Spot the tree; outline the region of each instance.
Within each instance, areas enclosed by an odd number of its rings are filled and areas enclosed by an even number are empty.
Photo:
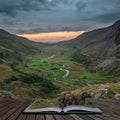
[[[72,60],[79,63],[85,65],[83,66],[88,67],[90,65],[90,61],[88,57],[87,56],[82,54],[78,52],[75,52],[72,56]]]

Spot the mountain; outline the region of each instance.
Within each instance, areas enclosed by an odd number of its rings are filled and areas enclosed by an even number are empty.
[[[120,56],[120,20],[118,21],[111,26],[104,28],[99,29],[88,32],[85,33],[81,35],[74,39],[68,41],[62,42],[60,42],[59,45],[67,46],[69,47],[76,48],[80,48],[82,53],[89,55],[102,57],[107,56],[107,55],[110,56],[114,55],[119,58]]]
[[[22,41],[23,39],[23,41],[28,43],[29,44],[30,44],[35,47],[39,48],[40,47],[44,47],[54,45],[50,43],[41,42],[33,41],[26,38],[22,37],[19,36],[19,39],[20,37]],[[17,35],[17,37],[18,37],[18,36]]]
[[[95,58],[95,60],[93,62],[97,64],[94,64],[95,69],[103,70],[104,71],[110,74],[111,73],[120,73],[120,20],[119,20],[112,25],[108,27],[95,30],[88,32],[85,33],[72,40],[58,43],[58,45],[66,46],[69,47],[77,49],[77,52],[81,52],[80,53],[85,55],[89,57],[90,58]]]
[[[36,53],[37,53],[38,49],[38,48],[31,43],[30,40],[29,40],[25,38],[19,37],[15,35],[13,35],[4,30],[0,29],[0,62],[10,62],[17,61],[21,62],[23,61],[23,57],[26,55],[32,55]]]

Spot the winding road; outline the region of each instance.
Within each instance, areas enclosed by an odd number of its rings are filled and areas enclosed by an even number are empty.
[[[60,69],[61,71],[65,71],[66,72],[65,75],[61,76],[65,79],[67,77],[69,77],[67,76],[71,73],[70,72],[68,69],[64,69],[65,67],[64,63],[61,69],[60,67]],[[51,56],[40,60],[43,61],[54,58],[56,55],[53,55]]]
[[[65,78],[69,75],[70,71],[66,69],[66,71],[65,69],[66,73],[63,77],[64,78]]]
[[[70,71],[66,69],[64,69],[65,67],[64,63],[62,68],[60,68],[61,71],[65,71],[66,72],[65,75],[61,76],[64,78],[68,77],[68,76],[70,73]]]

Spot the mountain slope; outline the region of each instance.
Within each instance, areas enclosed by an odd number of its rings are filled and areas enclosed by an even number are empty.
[[[38,50],[38,48],[33,45],[32,46],[32,42],[31,44],[30,41],[24,38],[13,35],[1,29],[0,30],[0,61],[2,62],[6,62],[19,61],[19,62],[23,61],[23,55],[30,55],[35,54]]]
[[[36,49],[35,48],[30,42],[28,42],[30,41],[24,38],[13,35],[5,31],[0,29],[0,46],[4,47],[4,48],[13,50],[18,51],[24,53],[28,53],[28,54],[32,52],[33,53],[34,53]]]
[[[71,47],[77,49],[77,55],[82,54],[83,54],[89,57],[92,61],[92,63],[91,68],[97,70],[103,71],[104,74],[108,74],[112,75],[114,74],[119,76],[120,74],[120,20],[119,20],[112,25],[108,27],[95,30],[88,32],[85,33],[72,40],[59,43],[57,44],[60,45]]]
[[[80,48],[82,53],[95,57],[97,56],[100,57],[113,56],[120,57],[120,20],[118,21],[114,24],[113,25],[108,27],[95,30],[88,32],[85,33],[72,40],[59,43],[61,45],[62,45],[75,48]]]

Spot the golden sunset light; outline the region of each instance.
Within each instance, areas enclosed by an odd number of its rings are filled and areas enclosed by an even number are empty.
[[[42,42],[50,42],[48,41],[52,42],[57,41],[69,40],[74,38],[78,36],[79,35],[83,34],[83,33],[87,31],[65,31],[63,32],[55,32],[43,33],[29,34],[18,34],[16,35],[21,36],[29,39],[33,41]]]

